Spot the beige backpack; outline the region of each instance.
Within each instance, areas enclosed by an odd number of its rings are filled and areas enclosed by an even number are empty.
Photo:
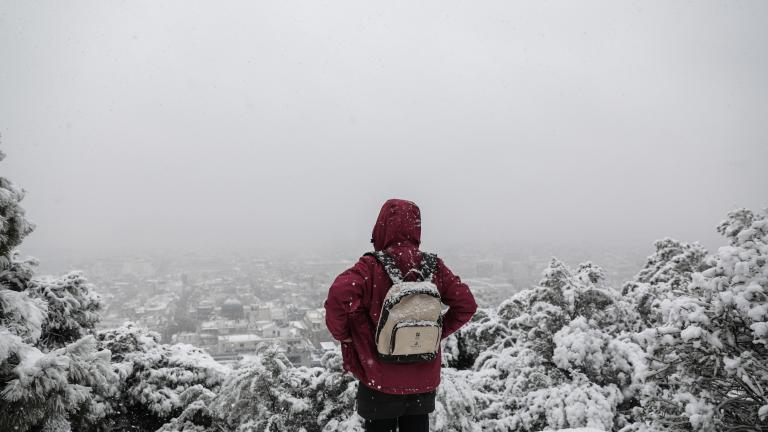
[[[374,256],[381,262],[393,284],[387,293],[383,303],[376,331],[375,342],[380,360],[390,362],[416,362],[433,360],[437,355],[442,333],[442,305],[438,289],[432,281],[437,265],[437,255],[422,252],[421,268],[415,271],[421,276],[420,281],[405,281],[393,258],[382,250],[365,254]]]

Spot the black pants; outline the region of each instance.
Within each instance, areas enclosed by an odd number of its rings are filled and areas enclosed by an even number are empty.
[[[365,431],[370,432],[429,432],[429,419],[428,414],[421,414],[419,415],[406,415],[395,418],[389,419],[365,420]]]

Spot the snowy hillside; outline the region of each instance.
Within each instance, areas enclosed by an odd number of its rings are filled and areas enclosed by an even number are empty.
[[[656,242],[654,251],[637,275],[619,287],[606,285],[603,269],[589,261],[572,267],[553,258],[539,283],[502,302],[498,307],[479,310],[470,323],[444,341],[442,381],[431,423],[435,431],[544,431],[597,432],[768,430],[768,236],[767,215],[743,209],[731,212],[717,228],[728,244],[711,254],[698,245],[667,239]],[[24,192],[5,178],[0,178],[0,412],[0,431],[130,430],[135,431],[362,431],[361,418],[355,414],[356,381],[343,370],[339,351],[326,353],[319,368],[295,367],[273,346],[263,345],[255,358],[232,369],[218,364],[205,352],[188,344],[162,345],[157,334],[132,325],[96,332],[101,300],[82,274],[70,273],[58,278],[35,277],[35,260],[22,258],[15,250],[33,229],[20,205]]]

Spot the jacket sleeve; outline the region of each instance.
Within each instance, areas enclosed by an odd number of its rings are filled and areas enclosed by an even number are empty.
[[[441,297],[442,302],[450,307],[443,316],[443,328],[441,337],[444,338],[448,337],[471,319],[477,309],[477,305],[473,295],[467,285],[461,281],[459,277],[453,274],[449,268],[438,258],[436,281]]]
[[[341,341],[351,337],[349,326],[349,313],[360,309],[362,298],[364,285],[370,278],[368,275],[369,269],[362,257],[355,265],[337,276],[329,290],[327,298],[324,303],[326,314],[325,318],[327,327],[334,339]]]

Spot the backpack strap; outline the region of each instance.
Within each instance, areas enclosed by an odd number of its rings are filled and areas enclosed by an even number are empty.
[[[366,252],[364,255],[370,255],[375,257],[383,266],[393,283],[399,283],[404,281],[404,277],[397,266],[394,260],[390,255],[383,251]],[[437,255],[432,253],[422,252],[422,259],[420,264],[420,268],[417,272],[421,277],[421,281],[430,281],[433,277],[437,270]]]
[[[366,252],[365,255],[370,255],[375,257],[383,266],[386,272],[394,284],[403,282],[403,277],[393,258],[390,255],[383,251]]]
[[[421,270],[420,271],[423,281],[430,281],[437,272],[437,255],[432,253],[422,252]]]

